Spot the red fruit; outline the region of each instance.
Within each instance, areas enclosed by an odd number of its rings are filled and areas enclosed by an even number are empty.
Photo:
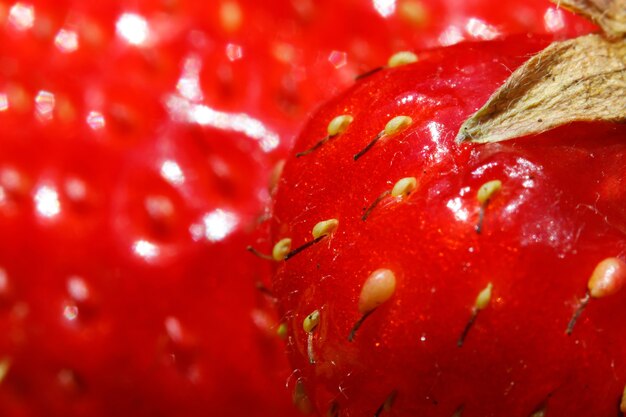
[[[245,249],[249,230],[258,215],[267,172],[262,151],[252,138],[216,130],[179,125],[163,120],[151,130],[152,138],[147,143],[115,149],[115,132],[101,137],[75,122],[71,137],[65,137],[53,124],[42,126],[35,119],[18,135],[3,136],[0,163],[0,271],[1,279],[0,302],[0,361],[6,368],[0,395],[0,415],[142,416],[205,415],[207,410],[224,415],[287,415],[292,411],[283,391],[286,375],[272,315],[266,312],[269,300],[255,286],[263,278],[257,260],[246,256]]]
[[[528,6],[533,16],[524,22],[494,13],[480,1],[458,9],[458,5],[433,6],[423,30],[414,30],[414,22],[375,11],[374,2],[242,1],[44,1],[0,2],[0,193],[0,255],[0,415],[142,416],[199,415],[279,415],[291,412],[282,395],[283,369],[274,337],[272,317],[265,314],[266,297],[253,286],[265,276],[258,261],[242,252],[267,195],[265,182],[293,133],[317,101],[351,82],[354,76],[373,67],[393,49],[455,41],[456,26],[463,37],[480,37],[483,31],[544,30],[545,5],[538,1]],[[580,28],[566,19],[559,33]]]
[[[325,415],[339,416],[526,417],[611,417],[618,415],[626,381],[626,321],[624,317],[626,263],[626,126],[596,122],[567,125],[536,136],[486,145],[457,144],[454,139],[462,123],[487,100],[515,69],[548,44],[548,39],[524,36],[485,43],[470,43],[419,53],[417,63],[386,69],[357,82],[352,88],[322,107],[308,123],[287,162],[276,195],[272,222],[273,242],[291,240],[290,253],[277,264],[273,284],[288,331],[288,351],[294,371],[291,382],[299,408]],[[570,321],[583,304],[588,303],[574,324]],[[324,137],[324,143],[304,155],[295,156],[313,148]],[[599,296],[589,299],[588,288]]]
[[[259,261],[245,253],[245,245],[268,197],[267,185],[280,137],[261,122],[243,112],[238,119],[226,110],[207,114],[221,116],[219,124],[181,118],[182,108],[167,107],[172,97],[183,100],[176,89],[186,55],[166,41],[144,49],[127,44],[115,31],[115,21],[93,14],[78,20],[84,23],[91,19],[104,31],[93,45],[81,32],[78,49],[65,53],[54,44],[59,29],[82,11],[36,5],[33,29],[19,29],[3,18],[0,69],[0,357],[0,416],[165,416],[287,416],[294,411],[284,387],[288,374],[268,296],[256,288],[268,275]],[[185,104],[204,115],[209,110],[202,101]],[[43,21],[50,25],[43,34],[35,31]],[[190,28],[182,24],[175,27],[189,35]]]

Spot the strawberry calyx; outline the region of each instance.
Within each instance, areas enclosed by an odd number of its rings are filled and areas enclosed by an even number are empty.
[[[463,124],[457,136],[457,142],[490,143],[537,134],[573,122],[590,122],[594,121],[617,122],[626,122],[626,0],[605,1],[598,5],[589,1],[568,1],[568,4],[577,4],[575,10],[601,24],[604,35],[591,34],[560,42],[554,42],[511,74],[503,86],[498,89],[480,109]]]
[[[601,27],[605,34],[610,37],[615,38],[623,37],[626,33],[626,0],[562,0],[554,2],[560,6],[586,17]]]

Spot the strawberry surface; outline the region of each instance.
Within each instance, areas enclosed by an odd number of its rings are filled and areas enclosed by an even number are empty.
[[[243,251],[268,196],[266,181],[297,130],[315,104],[353,82],[355,76],[380,64],[386,56],[399,48],[431,46],[522,31],[554,32],[562,36],[588,30],[589,26],[538,0],[524,5],[522,13],[510,14],[517,2],[505,1],[502,14],[483,1],[423,3],[426,19],[405,10],[401,1],[393,13],[381,2],[340,1],[162,1],[41,1],[0,2],[0,236],[0,313],[0,414],[8,416],[155,416],[219,414],[229,416],[291,415],[292,410],[282,389],[288,373],[275,335],[276,322],[267,308],[272,299],[256,288],[266,275],[266,266]]]
[[[537,136],[484,145],[457,144],[454,139],[461,125],[507,78],[511,72],[548,44],[549,38],[522,36],[499,41],[464,44],[418,53],[416,63],[386,69],[365,78],[321,108],[307,124],[285,166],[276,195],[272,220],[273,242],[292,241],[276,265],[273,284],[288,331],[288,351],[294,371],[290,382],[300,409],[326,415],[509,417],[547,416],[610,417],[618,415],[626,381],[626,321],[621,311],[626,298],[622,285],[626,279],[626,195],[623,190],[626,173],[626,128],[622,125],[594,123],[568,125]],[[615,294],[590,299],[586,292],[594,288],[593,275],[601,276]],[[337,116],[349,117],[349,123],[334,131],[329,124]],[[401,178],[413,178],[401,193],[389,194]],[[606,259],[612,272],[594,272]],[[391,129],[388,123],[399,115],[403,118]]]
[[[0,410],[2,416],[198,416],[210,413],[231,416],[292,415],[294,411],[284,387],[288,373],[269,297],[256,288],[265,276],[263,265],[245,253],[245,246],[267,196],[267,182],[280,144],[278,132],[246,112],[253,104],[240,104],[237,116],[225,97],[210,93],[219,110],[192,94],[202,91],[189,68],[196,46],[186,41],[193,27],[173,20],[173,35],[145,46],[131,44],[132,36],[115,25],[124,15],[122,8],[111,17],[70,5],[28,5],[20,3],[6,8],[0,57],[0,234],[5,237],[0,244]],[[232,95],[247,101],[247,95],[237,91]],[[141,21],[140,15],[133,15],[131,25]],[[68,32],[61,41],[58,34],[64,27]],[[205,53],[204,63],[218,56]],[[90,40],[88,32],[98,33]]]
[[[265,187],[266,156],[254,139],[242,134],[178,124],[163,118],[150,129],[125,136],[84,126],[68,132],[54,123],[22,125],[21,134],[3,138],[3,151],[0,161],[2,192],[0,202],[0,228],[5,238],[0,247],[2,286],[2,360],[7,368],[3,379],[0,406],[3,415],[204,415],[208,409],[227,415],[289,415],[291,410],[283,392],[285,369],[266,297],[254,285],[261,277],[257,260],[245,257],[246,232],[256,219]]]

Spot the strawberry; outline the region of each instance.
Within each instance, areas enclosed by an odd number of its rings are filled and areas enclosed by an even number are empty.
[[[194,47],[184,41],[194,27],[175,22],[172,38],[145,47],[129,44],[126,29],[114,29],[125,14],[113,13],[114,19],[73,5],[16,3],[4,11],[0,55],[0,207],[0,287],[0,416],[198,416],[210,413],[228,416],[291,416],[293,408],[283,386],[288,374],[268,296],[257,288],[266,275],[259,260],[246,256],[245,245],[268,197],[267,184],[280,141],[277,133],[260,121],[242,112],[237,118],[218,96],[222,109],[213,111],[200,99],[185,96],[177,86]],[[185,118],[185,110],[222,117],[227,123]],[[141,23],[139,15],[127,17]]]
[[[528,7],[533,18],[511,21],[508,14],[493,13],[483,2],[469,3],[466,9],[426,4],[429,22],[412,20],[410,9],[391,17],[370,2],[244,1],[89,1],[0,2],[0,224],[0,235],[7,237],[0,246],[0,415],[140,416],[203,415],[208,411],[225,416],[290,414],[282,390],[286,371],[274,335],[275,323],[265,307],[272,298],[255,287],[266,275],[258,260],[241,255],[267,196],[266,181],[292,135],[316,102],[346,85],[400,45],[432,45],[490,34],[532,30],[568,33],[586,27],[537,1]],[[345,16],[357,16],[358,26],[346,25]],[[267,27],[277,28],[268,38]]]
[[[0,229],[5,237],[0,247],[0,273],[2,284],[0,327],[3,335],[0,347],[3,369],[0,405],[1,415],[164,415],[204,415],[208,409],[231,416],[289,414],[289,403],[283,399],[284,369],[271,315],[265,312],[269,300],[256,289],[258,262],[242,253],[249,229],[257,217],[265,187],[266,157],[255,139],[242,134],[167,121],[165,113],[146,102],[140,107],[133,103],[128,109],[141,116],[138,132],[116,132],[115,121],[106,118],[106,127],[84,115],[67,126],[57,119],[44,124],[31,113],[31,123],[3,135],[0,162]],[[128,93],[149,99],[149,92],[133,88]],[[16,113],[10,106],[2,118],[12,119]],[[231,263],[234,254],[243,254],[241,263]],[[62,84],[50,90],[62,95]]]
[[[308,122],[287,161],[277,190],[271,223],[275,269],[273,287],[288,334],[288,354],[294,370],[290,381],[296,403],[302,411],[331,416],[411,416],[612,417],[626,411],[626,321],[621,310],[626,300],[626,169],[626,126],[599,121],[566,124],[533,136],[491,144],[459,144],[454,140],[463,122],[471,116],[513,72],[553,39],[528,35],[481,43],[467,43],[397,57],[398,66],[381,70],[357,81],[353,87],[324,105]],[[615,94],[616,112],[623,114],[623,96]],[[531,122],[540,124],[550,120],[550,111]]]

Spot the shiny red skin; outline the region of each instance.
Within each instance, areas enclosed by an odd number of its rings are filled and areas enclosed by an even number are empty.
[[[545,31],[543,15],[555,7],[539,1],[527,4],[532,16],[522,21],[478,1],[455,5],[450,2],[426,4],[431,19],[420,29],[394,15],[384,19],[367,1],[316,1],[311,9],[295,7],[296,1],[239,1],[244,18],[239,28],[227,28],[219,18],[223,1],[43,1],[32,2],[36,16],[34,28],[20,31],[8,19],[13,2],[0,2],[0,93],[9,94],[10,109],[0,112],[0,236],[0,265],[8,280],[0,291],[0,361],[8,357],[10,364],[0,391],[0,416],[192,416],[212,413],[227,416],[291,415],[292,409],[282,387],[287,376],[267,299],[254,285],[265,278],[265,264],[243,252],[268,196],[266,185],[270,172],[315,104],[351,84],[355,75],[378,65],[397,49],[439,45],[441,32],[455,24],[466,37],[474,37],[463,28],[473,16],[504,32]],[[172,97],[181,98],[177,84],[190,57],[200,61],[199,82],[203,96],[188,101],[219,112],[230,122],[225,126],[210,122],[201,127],[167,105]],[[193,238],[189,228],[215,209],[229,210],[240,219],[230,235],[218,242]],[[116,34],[116,22],[125,13],[134,13],[146,19],[155,36],[147,45],[131,46]],[[278,139],[275,149],[261,149],[259,139],[236,131],[233,114],[245,113]],[[61,213],[47,219],[37,211],[35,197],[44,185],[57,189]],[[36,117],[33,99],[42,91],[54,93],[57,106],[51,122]],[[79,50],[67,54],[53,44],[61,28],[78,32]],[[165,161],[176,161],[187,177],[183,185],[171,185],[160,174]],[[67,286],[72,276],[82,277],[90,293],[86,300],[74,299]],[[148,259],[137,256],[133,245],[143,240],[154,244],[160,255]],[[86,199],[74,202],[67,190],[68,181],[77,179],[85,183]],[[173,213],[149,215],[145,201],[171,201]],[[589,28],[578,19],[565,16],[561,36]],[[101,112],[107,124],[103,129],[92,129],[85,121],[91,111]],[[242,47],[242,58],[230,59],[225,51],[229,44]],[[345,66],[328,61],[334,51],[347,57]],[[14,105],[16,91],[24,93],[24,105]],[[16,171],[20,177],[19,187],[13,187],[10,176]],[[516,6],[512,1],[501,4],[506,9]],[[181,325],[182,339],[177,334],[177,322]]]
[[[382,71],[356,83],[351,89],[323,106],[306,126],[286,164],[277,192],[272,222],[273,242],[290,236],[294,248],[311,239],[311,228],[319,221],[334,218],[340,222],[336,231],[301,253],[276,265],[273,287],[289,330],[288,349],[294,372],[292,382],[301,381],[320,416],[337,405],[341,417],[373,415],[394,390],[398,392],[394,404],[380,416],[450,417],[462,407],[462,417],[527,417],[544,407],[546,417],[613,417],[619,414],[619,402],[626,383],[626,320],[621,308],[626,301],[626,292],[591,301],[569,336],[564,333],[596,264],[609,256],[626,260],[626,126],[596,123],[569,125],[537,136],[488,145],[457,144],[454,139],[462,122],[478,109],[515,68],[547,44],[547,39],[518,37],[503,41],[459,45],[419,54],[419,63]],[[347,335],[360,316],[357,303],[366,276],[380,267],[394,270],[398,283],[394,295],[367,318],[351,344]],[[361,218],[367,206],[402,177],[416,176],[419,187],[404,200],[386,197],[364,222]],[[329,120],[344,112],[355,117],[348,130],[305,157],[294,157],[324,136]],[[411,116],[414,123],[406,130],[381,140],[357,161],[352,158],[383,128],[389,119],[398,115]],[[501,179],[502,189],[487,206],[482,234],[475,232],[480,206],[475,194],[484,182]],[[490,281],[493,285],[492,303],[479,313],[461,348],[456,345],[479,293]],[[316,363],[310,365],[303,321],[314,309],[321,311],[320,325],[314,330],[312,347]]]
[[[0,246],[0,266],[7,279],[0,296],[0,356],[11,363],[0,392],[0,413],[5,416],[69,415],[74,416],[202,416],[210,409],[223,415],[290,415],[293,411],[283,385],[288,374],[282,356],[282,345],[275,335],[276,321],[267,308],[272,304],[255,286],[263,279],[263,265],[244,251],[251,228],[259,214],[265,182],[266,157],[255,142],[246,136],[164,122],[153,127],[151,141],[116,149],[110,137],[85,130],[67,138],[53,125],[23,127],[21,136],[3,140],[0,173],[5,178],[0,214],[0,229],[4,238]],[[231,213],[237,223],[223,238],[196,237],[194,231],[206,216],[219,210]],[[35,201],[45,186],[58,190],[59,214],[47,218]],[[166,182],[161,170],[165,161],[176,162],[186,177],[183,184]],[[73,200],[67,187],[72,179],[84,182],[85,198]],[[79,277],[89,290],[85,300],[71,291],[72,277]],[[6,181],[8,171],[20,174],[20,188],[11,190]],[[141,242],[150,242],[157,256],[140,256]],[[156,204],[156,215],[147,210],[149,201],[166,201],[165,208]]]
[[[184,42],[192,27],[181,24],[175,37],[143,49],[126,44],[114,34],[115,20],[91,11],[79,21],[92,20],[103,32],[93,43],[81,36],[79,50],[66,54],[53,46],[54,35],[81,10],[44,3],[35,6],[36,22],[49,22],[48,31],[17,31],[2,17],[0,56],[0,92],[8,95],[9,107],[0,111],[0,296],[0,361],[1,365],[0,416],[152,417],[221,415],[228,416],[292,416],[295,412],[284,384],[289,374],[270,298],[256,287],[268,277],[267,265],[244,251],[268,197],[268,178],[279,153],[280,138],[270,125],[258,120],[260,126],[277,138],[273,148],[263,148],[259,139],[235,126],[225,99],[218,97],[227,125],[199,125],[167,107],[181,73],[181,63],[194,46]],[[49,120],[34,103],[42,91],[55,95],[55,108]],[[164,174],[165,167],[177,166],[184,176],[182,181]],[[99,128],[87,115],[99,111],[106,123]],[[233,224],[220,234],[220,215]],[[209,231],[202,226],[205,218],[215,219]],[[238,110],[242,113],[255,108],[241,104]]]
[[[19,31],[9,21],[11,4],[0,3],[0,18],[5,24],[0,54],[2,83],[18,78],[19,67],[41,69],[43,73],[57,71],[72,80],[79,74],[123,76],[126,82],[154,89],[154,85],[174,91],[187,58],[197,58],[201,64],[199,78],[205,104],[220,111],[243,112],[261,121],[285,138],[282,143],[286,149],[310,112],[318,103],[335,95],[350,85],[355,76],[382,64],[392,53],[405,49],[418,49],[467,40],[518,33],[553,33],[559,36],[569,36],[589,31],[592,26],[582,19],[560,10],[545,0],[524,1],[514,0],[500,1],[496,8],[487,0],[456,1],[448,0],[421,2],[425,12],[424,21],[417,25],[402,16],[402,0],[388,16],[380,6],[378,11],[373,2],[358,0],[327,1],[289,0],[273,0],[260,3],[252,0],[224,0],[211,2],[187,0],[173,2],[152,0],[97,2],[66,0],[54,1],[40,0],[33,3],[36,17],[34,28]],[[148,42],[138,47],[126,44],[116,33],[116,24],[124,13],[131,13],[146,19],[152,34]],[[61,29],[74,31],[78,34],[79,52],[64,53],[52,43]],[[238,25],[228,25],[220,18],[225,4],[237,4],[242,18]],[[241,57],[229,58],[226,51],[229,46],[240,49]]]

